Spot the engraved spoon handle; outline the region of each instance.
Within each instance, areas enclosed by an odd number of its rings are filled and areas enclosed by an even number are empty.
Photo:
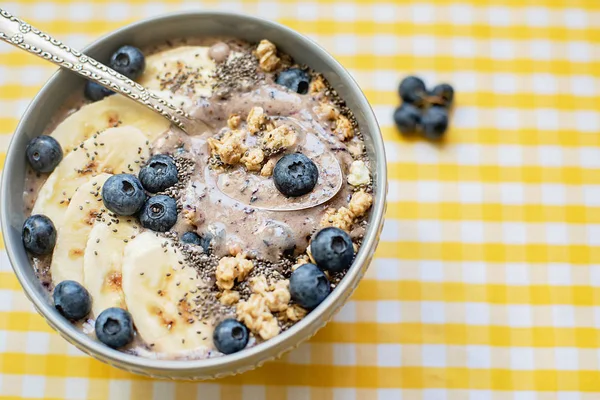
[[[43,32],[0,8],[0,39],[23,50],[27,51],[59,66],[77,73],[87,79],[95,82],[111,90],[126,96],[160,114],[182,130],[187,131],[186,125],[190,120],[189,115],[182,110],[177,108],[141,85],[97,61],[64,44],[58,40]]]

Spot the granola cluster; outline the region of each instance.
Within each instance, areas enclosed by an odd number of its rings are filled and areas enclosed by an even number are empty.
[[[257,47],[256,52],[256,56],[259,61],[259,65],[262,70],[266,72],[271,72],[277,69],[280,63],[280,59],[277,55],[277,49],[275,45],[271,42],[267,40],[262,40]]]
[[[331,208],[327,210],[321,221],[321,226],[325,227],[332,226],[350,232],[355,221],[366,214],[366,213],[371,206],[373,201],[372,195],[363,190],[361,190],[354,193],[349,203],[348,207],[341,207],[336,210]]]
[[[213,154],[218,156],[223,163],[230,165],[234,165],[238,163],[246,151],[245,140],[246,132],[242,130],[230,130],[223,135],[220,139],[210,138],[208,139],[208,143]]]
[[[253,293],[246,301],[240,301],[237,306],[236,310],[238,319],[242,322],[254,333],[258,335],[265,340],[275,336],[280,333],[281,329],[277,319],[273,313],[286,311],[290,308],[289,304],[291,299],[288,280],[280,280],[270,286],[264,276],[250,278],[249,283]],[[294,306],[290,312],[285,314],[286,318],[292,320],[292,318],[301,319],[305,313],[300,307]]]
[[[232,166],[240,163],[244,165],[248,171],[257,172],[266,177],[271,176],[276,161],[270,157],[293,146],[297,139],[297,134],[293,128],[287,125],[277,126],[261,107],[252,107],[246,119],[246,125],[243,126],[242,118],[236,114],[230,116],[227,123],[229,129],[219,138],[209,138],[208,142],[212,155],[217,157],[224,164]],[[250,147],[246,144],[247,135],[259,136],[258,144]]]
[[[344,142],[348,141],[355,136],[355,128],[352,122],[335,107],[327,101],[327,97],[321,97],[321,103],[315,110],[318,115],[331,121],[334,123],[333,130],[338,139]],[[321,77],[317,77],[311,84],[310,89],[311,93],[318,93],[323,91],[326,89],[326,85]]]
[[[252,261],[247,259],[244,254],[240,253],[234,257],[223,257],[219,262],[215,272],[217,286],[221,289],[229,290],[232,289],[236,281],[239,282],[245,280],[251,270],[253,269],[254,265]]]

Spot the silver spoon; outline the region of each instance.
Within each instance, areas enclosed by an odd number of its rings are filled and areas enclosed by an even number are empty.
[[[61,67],[72,71],[115,92],[123,95],[145,106],[164,117],[183,131],[187,133],[193,132],[195,127],[203,122],[193,120],[188,113],[176,107],[154,93],[150,90],[99,62],[64,44],[58,40],[14,16],[0,7],[0,39],[10,44],[53,63]],[[312,200],[305,204],[297,203],[281,207],[254,207],[258,209],[273,211],[295,211],[312,208],[325,203],[335,196],[342,187],[343,175],[339,161],[333,156],[337,165],[333,166],[334,174],[338,177],[333,190],[327,192],[327,196]],[[225,194],[239,202],[233,195]]]
[[[146,88],[112,69],[72,48],[0,8],[0,39],[23,50],[27,51],[59,66],[77,73],[89,80],[97,83],[115,92],[122,94],[162,115],[185,132],[190,131],[192,121],[187,113],[161,98]]]

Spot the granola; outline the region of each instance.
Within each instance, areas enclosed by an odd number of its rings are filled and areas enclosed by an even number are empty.
[[[259,64],[261,69],[266,72],[271,72],[277,69],[280,63],[280,59],[277,55],[277,49],[275,45],[271,42],[267,40],[262,40],[257,47],[256,51],[256,55],[259,60]]]

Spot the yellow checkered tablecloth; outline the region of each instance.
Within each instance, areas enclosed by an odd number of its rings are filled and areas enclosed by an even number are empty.
[[[200,384],[153,381],[119,371],[83,355],[50,330],[26,300],[12,272],[3,248],[0,254],[0,398],[271,400],[375,400],[585,400],[600,399],[600,55],[600,0],[390,0],[386,2],[371,0],[192,0],[78,0],[2,0],[0,6],[54,34],[76,48],[113,29],[140,18],[178,10],[217,9],[239,11],[275,19],[315,39],[333,53],[358,80],[375,109],[385,135],[391,184],[387,220],[376,258],[357,292],[336,318],[312,340],[280,360],[240,376]],[[445,146],[400,138],[392,125],[392,110],[397,104],[396,86],[402,76],[415,72],[431,83],[447,81],[456,85],[458,103]],[[20,115],[54,67],[0,43],[0,166]]]

